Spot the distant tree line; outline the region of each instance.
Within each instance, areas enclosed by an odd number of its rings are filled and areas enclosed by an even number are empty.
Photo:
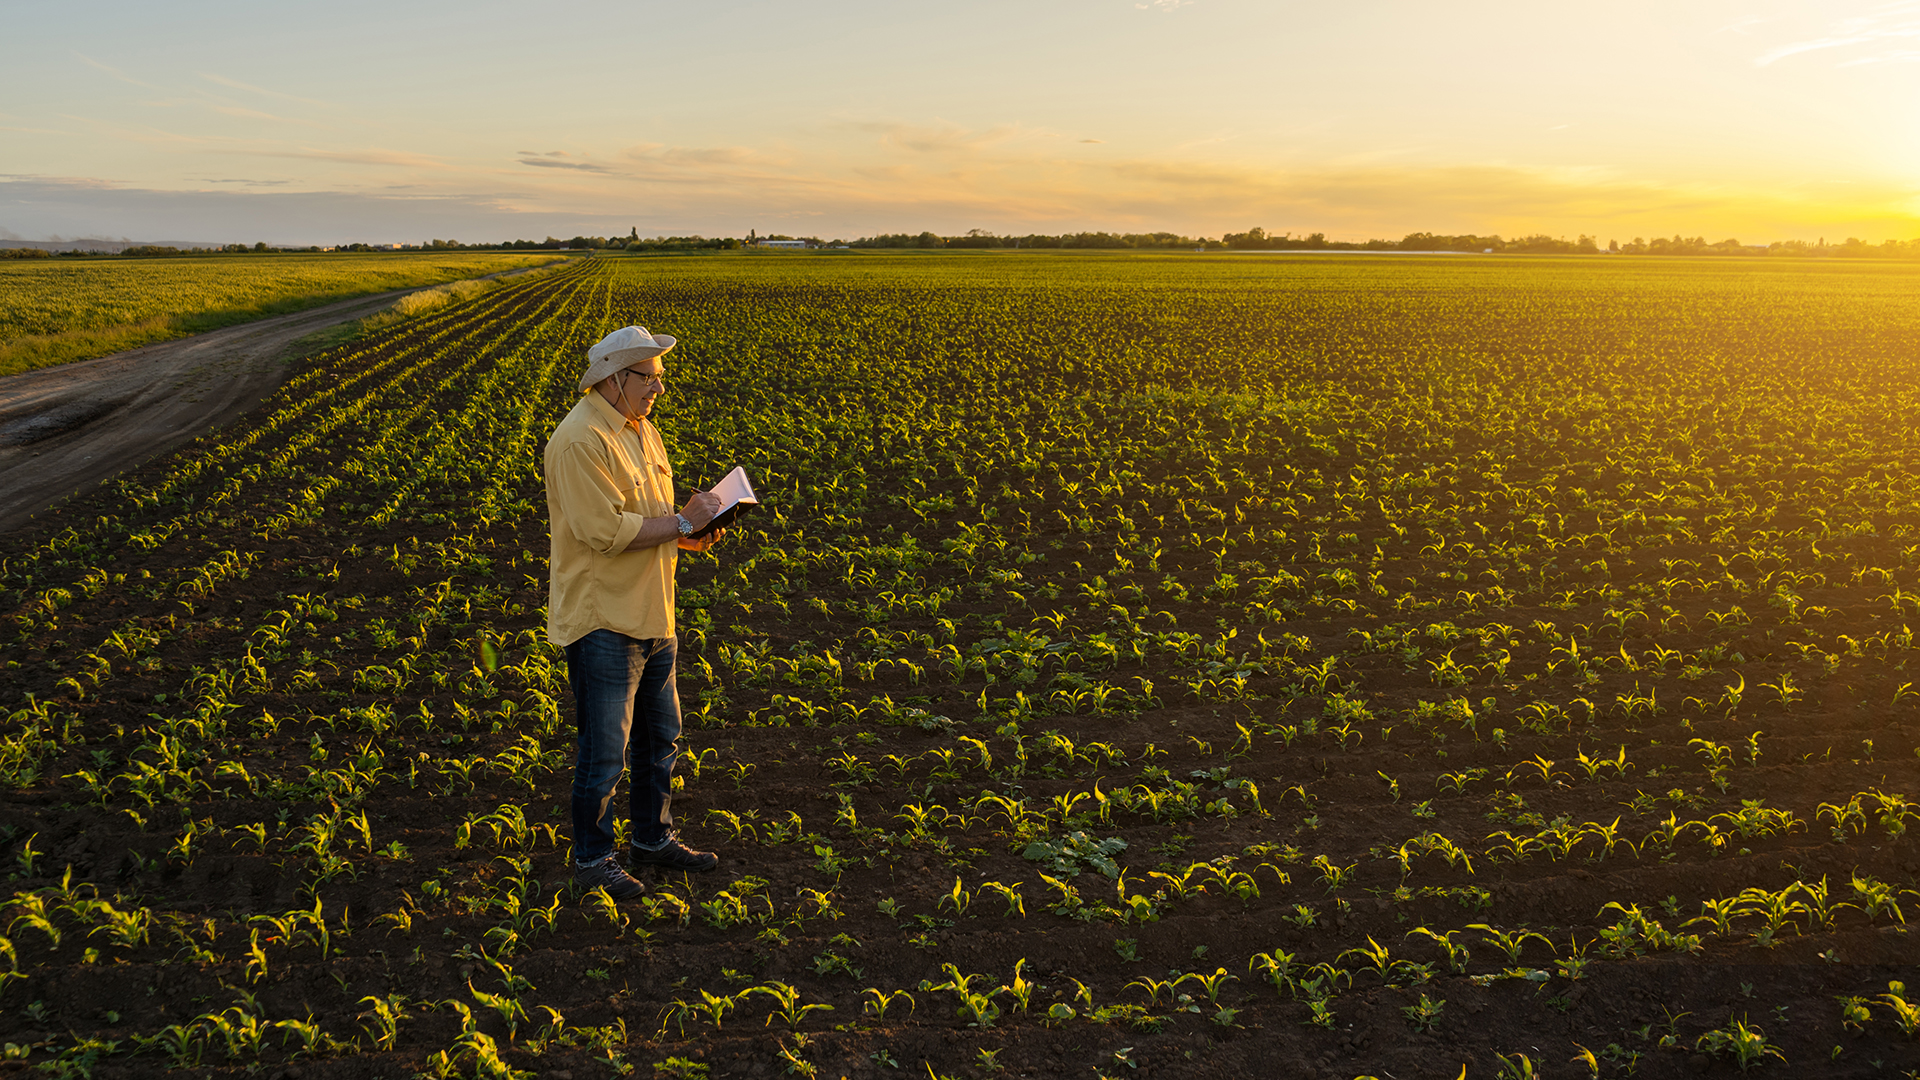
[[[43,248],[0,248],[0,258],[151,257],[204,256],[241,253],[320,252],[326,249],[317,246],[305,247],[275,247],[262,242],[251,245],[239,244],[185,248],[163,245],[132,245],[116,251],[79,249],[54,251]],[[363,250],[392,250],[389,248],[372,248],[364,244],[356,246]]]
[[[1084,232],[1055,235],[1038,234],[999,236],[985,230],[974,229],[962,236],[944,237],[932,232],[885,234],[844,242],[845,246],[856,248],[1060,249],[1169,249],[1208,247],[1219,249],[1225,246],[1218,241],[1191,238],[1168,232],[1127,234],[1103,232]]]
[[[867,249],[1056,249],[1262,251],[1428,251],[1518,254],[1614,254],[1680,256],[1920,258],[1920,239],[1873,244],[1852,237],[1839,244],[1778,241],[1765,245],[1748,245],[1732,238],[1710,243],[1704,237],[1636,238],[1625,244],[1611,240],[1603,250],[1593,236],[1581,235],[1574,240],[1538,234],[1509,239],[1496,235],[1411,233],[1398,240],[1335,241],[1318,232],[1271,234],[1258,226],[1245,232],[1195,238],[1169,232],[1134,233],[1088,232],[1057,234],[998,235],[978,228],[954,237],[933,232],[880,234],[848,241],[751,233],[747,239],[705,237],[701,235],[640,237],[635,228],[628,237],[577,237],[473,243],[437,238],[421,244],[375,245],[358,242],[330,247],[274,247],[263,242],[199,248],[147,245],[130,246],[118,252],[32,248],[0,248],[0,258],[167,257],[326,251],[367,252],[440,250],[688,252],[734,250],[765,240],[802,241],[808,246]]]
[[[978,228],[960,236],[942,236],[934,232],[881,234],[846,242],[852,248],[1131,249],[1200,249],[1212,251],[1424,251],[1518,254],[1603,254],[1603,249],[1592,235],[1580,235],[1574,239],[1537,234],[1508,239],[1498,235],[1411,233],[1397,240],[1336,241],[1319,232],[1296,236],[1291,233],[1272,234],[1257,226],[1243,233],[1226,233],[1219,238],[1192,238],[1169,232],[1139,233],[1084,232],[1055,235],[999,236]],[[1700,237],[1688,239],[1676,234],[1673,238],[1635,239],[1626,244],[1610,240],[1604,253],[1699,256],[1771,256],[1920,258],[1920,239],[1872,244],[1852,238],[1840,244],[1783,241],[1765,245],[1747,245],[1734,238],[1711,243]]]

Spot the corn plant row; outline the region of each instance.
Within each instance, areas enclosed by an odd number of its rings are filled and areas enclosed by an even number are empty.
[[[251,426],[141,474],[5,554],[16,649],[0,769],[13,795],[0,834],[16,876],[0,952],[13,1055],[67,1072],[154,1064],[236,1073],[312,1058],[354,1069],[435,1076],[648,1068],[671,1075],[913,1071],[1258,1070],[1279,1059],[1308,1074],[1655,1075],[1720,1059],[1745,1070],[1917,1068],[1905,914],[1919,900],[1912,618],[1920,603],[1911,273],[1895,269],[1454,263],[955,255],[804,260],[609,258],[507,288],[317,358]],[[654,878],[635,904],[567,888],[570,709],[563,659],[542,639],[546,529],[536,457],[588,343],[630,321],[679,335],[658,417],[685,485],[746,465],[767,502],[758,517],[680,572],[681,693],[688,723],[673,806],[681,828],[725,860],[714,878]]]

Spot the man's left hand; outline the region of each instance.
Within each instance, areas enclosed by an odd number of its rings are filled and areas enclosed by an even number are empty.
[[[698,539],[684,538],[678,540],[678,545],[680,550],[698,553],[705,552],[717,543],[724,537],[726,529],[718,529],[704,537]]]

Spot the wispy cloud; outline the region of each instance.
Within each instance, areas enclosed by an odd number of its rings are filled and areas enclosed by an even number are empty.
[[[912,124],[900,122],[862,121],[849,124],[850,128],[879,135],[883,144],[925,154],[945,154],[972,152],[1025,135],[1042,134],[1016,125],[998,125],[985,129],[970,129],[942,121],[926,124]]]
[[[1855,58],[1842,62],[1839,67],[1852,67],[1882,63],[1907,63],[1920,62],[1920,50],[1910,49],[1898,49],[1874,55]]]
[[[1735,34],[1743,36],[1749,36],[1755,28],[1777,20],[1779,16],[1770,15],[1747,14],[1715,29],[1714,34]]]
[[[54,177],[0,174],[0,218],[18,233],[40,236],[131,236],[146,240],[180,239],[209,242],[314,243],[420,241],[432,236],[495,240],[548,235],[607,234],[614,230],[615,217],[575,213],[518,213],[500,196],[481,193],[444,193],[433,196],[332,191],[212,189],[178,191],[136,187],[89,177]],[[618,230],[622,235],[633,221],[621,213]]]
[[[158,89],[151,84],[135,78],[117,68],[99,61],[76,51],[72,54],[85,64],[105,73],[122,82],[148,89]]]
[[[275,122],[284,122],[281,117],[257,110],[237,106],[223,105],[210,105],[211,110],[225,115],[248,119],[257,119]]]
[[[1804,54],[1920,38],[1920,2],[1904,1],[1884,4],[1869,13],[1834,21],[1820,35],[1780,45],[1765,51],[1753,60],[1757,66],[1767,66],[1784,59]],[[1842,67],[1912,58],[1913,49],[1857,56],[1842,62]]]
[[[535,167],[561,169],[597,173],[610,173],[612,170],[604,166],[586,162],[575,162],[559,161],[542,158],[523,158],[518,160],[518,164]]]
[[[183,134],[147,125],[126,125],[97,117],[66,113],[58,113],[59,118],[83,125],[99,135],[118,140],[152,145],[198,147],[208,146],[222,141],[207,137]]]
[[[631,145],[619,153],[621,177],[650,184],[668,184],[687,189],[735,192],[756,190],[788,192],[819,189],[823,184],[833,186],[837,183],[824,175],[832,170],[811,166],[796,156],[778,151],[740,146],[690,146],[646,143]]]
[[[217,154],[275,158],[289,158],[333,162],[343,164],[438,170],[449,170],[454,167],[443,158],[412,152],[391,150],[380,147],[332,147],[292,144],[276,139],[245,138],[223,135],[188,134],[147,125],[127,125],[100,118],[62,113],[59,117],[85,126],[100,136],[121,141]],[[201,162],[199,168],[210,168],[209,163]]]
[[[45,186],[51,188],[78,188],[115,189],[123,186],[113,181],[95,177],[75,176],[52,176],[37,174],[11,173],[0,173],[0,182]]]
[[[440,170],[453,168],[444,159],[421,154],[373,148],[334,150],[307,147],[287,148],[268,146],[227,146],[213,148],[216,152],[254,156],[306,159],[348,164],[378,166],[394,166]]]
[[[201,79],[233,89],[321,107],[332,107],[330,103],[315,99],[294,95],[257,86],[232,79],[210,72],[201,71],[196,73]]]
[[[518,151],[518,164],[541,168],[570,170],[583,172],[607,174],[615,171],[607,166],[583,160],[574,160],[575,155],[562,151],[552,151],[541,154],[528,151]]]

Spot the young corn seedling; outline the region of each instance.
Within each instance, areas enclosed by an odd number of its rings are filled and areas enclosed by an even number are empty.
[[[1017,916],[1025,919],[1024,901],[1018,887],[1024,882],[1015,882],[1012,886],[996,881],[982,883],[980,891],[993,893],[1000,896],[1005,902],[1006,906],[1003,916],[1009,918]]]
[[[976,894],[964,889],[962,879],[956,875],[952,890],[940,897],[937,907],[944,908],[949,907],[954,911],[957,918],[964,918]]]
[[[942,964],[942,972],[947,975],[946,981],[937,984],[924,979],[918,988],[924,992],[951,991],[961,1001],[955,1013],[968,1020],[968,1026],[982,1028],[991,1027],[1000,1014],[1000,1008],[992,1002],[1005,988],[999,987],[984,993],[974,990],[973,983],[989,978],[984,975],[964,975],[951,963]]]
[[[1871,1018],[1870,999],[1862,996],[1854,995],[1843,995],[1835,997],[1841,1007],[1841,1021],[1843,1029],[1854,1032],[1862,1031]]]
[[[1500,1063],[1499,1080],[1534,1080],[1539,1075],[1533,1062],[1527,1054],[1519,1052],[1509,1055],[1495,1054],[1496,1060]]]
[[[1434,1001],[1423,991],[1415,1004],[1402,1007],[1401,1011],[1414,1031],[1423,1033],[1429,1032],[1439,1024],[1446,1005],[1445,999]]]
[[[918,1004],[907,990],[885,991],[874,988],[867,988],[862,992],[869,997],[863,1004],[863,1011],[872,1016],[877,1020],[883,1021],[894,1002],[901,998],[906,998],[910,1016]]]
[[[745,991],[735,995],[715,995],[701,988],[699,1000],[677,999],[667,1008],[665,1023],[678,1022],[684,1035],[685,1019],[690,1016],[698,1016],[707,1020],[717,1031],[721,1029],[724,1016],[735,1009],[751,991]]]
[[[1027,1013],[1031,998],[1037,988],[1036,984],[1024,978],[1023,971],[1026,960],[1023,958],[1015,964],[1012,980],[1001,988],[1013,999],[1018,1012]]]
[[[1727,792],[1729,785],[1727,775],[1733,756],[1733,747],[1700,738],[1689,739],[1689,747],[1695,749],[1707,762],[1706,768],[1709,778],[1722,793]]]
[[[1464,974],[1471,955],[1466,946],[1453,940],[1454,936],[1464,931],[1456,930],[1439,933],[1423,926],[1408,933],[1407,936],[1422,935],[1430,939],[1442,951],[1450,971],[1455,974]]]
[[[769,1025],[775,1016],[779,1017],[791,1031],[797,1031],[808,1015],[815,1012],[832,1011],[833,1006],[822,1003],[801,1004],[799,990],[791,985],[775,981],[744,991],[738,996],[742,998],[749,994],[761,994],[774,998],[775,1008],[768,1018]],[[884,1004],[881,1008],[882,1015],[885,1009]]]
[[[1486,941],[1502,951],[1507,957],[1509,963],[1517,965],[1525,945],[1529,940],[1537,940],[1552,950],[1552,942],[1540,933],[1523,929],[1512,931],[1497,929],[1487,923],[1468,924],[1467,929],[1479,930],[1484,934]]]
[[[1861,902],[1858,906],[1871,921],[1884,913],[1891,913],[1895,919],[1904,924],[1904,916],[1897,902],[1895,888],[1871,877],[1856,874],[1851,877],[1851,884],[1856,896]]]
[[[1756,1025],[1751,1025],[1743,1018],[1731,1019],[1725,1027],[1708,1031],[1695,1040],[1695,1048],[1714,1056],[1731,1055],[1743,1073],[1771,1056],[1785,1063],[1786,1059],[1779,1047],[1767,1041],[1764,1031]]]
[[[1339,866],[1325,855],[1321,854],[1316,856],[1312,864],[1315,868],[1319,869],[1328,894],[1335,892],[1346,884],[1348,879],[1358,867],[1358,863],[1343,867]]]
[[[1140,988],[1147,997],[1147,1005],[1151,1007],[1160,1004],[1162,996],[1166,997],[1168,1003],[1172,1003],[1174,990],[1179,980],[1159,980],[1148,976],[1134,980],[1126,985],[1126,989]]]
[[[1895,1021],[1905,1035],[1910,1039],[1920,1036],[1920,999],[1909,1000],[1906,996],[1906,989],[1903,982],[1890,980],[1887,992],[1879,996],[1880,1000],[1892,1014]]]
[[[1239,980],[1222,967],[1210,975],[1204,975],[1198,972],[1187,973],[1174,981],[1174,986],[1187,981],[1197,982],[1205,992],[1210,1003],[1218,1005],[1218,995],[1226,982]]]
[[[370,1008],[361,1014],[362,1024],[373,1039],[375,1048],[384,1051],[393,1049],[397,1040],[400,1021],[407,1018],[405,995],[391,994],[384,997],[364,996],[359,1003],[365,1005],[370,1004]]]
[[[1261,977],[1270,983],[1278,994],[1285,994],[1296,989],[1292,975],[1296,962],[1295,955],[1277,948],[1271,952],[1257,952],[1250,958],[1248,968],[1250,972],[1258,971]]]

